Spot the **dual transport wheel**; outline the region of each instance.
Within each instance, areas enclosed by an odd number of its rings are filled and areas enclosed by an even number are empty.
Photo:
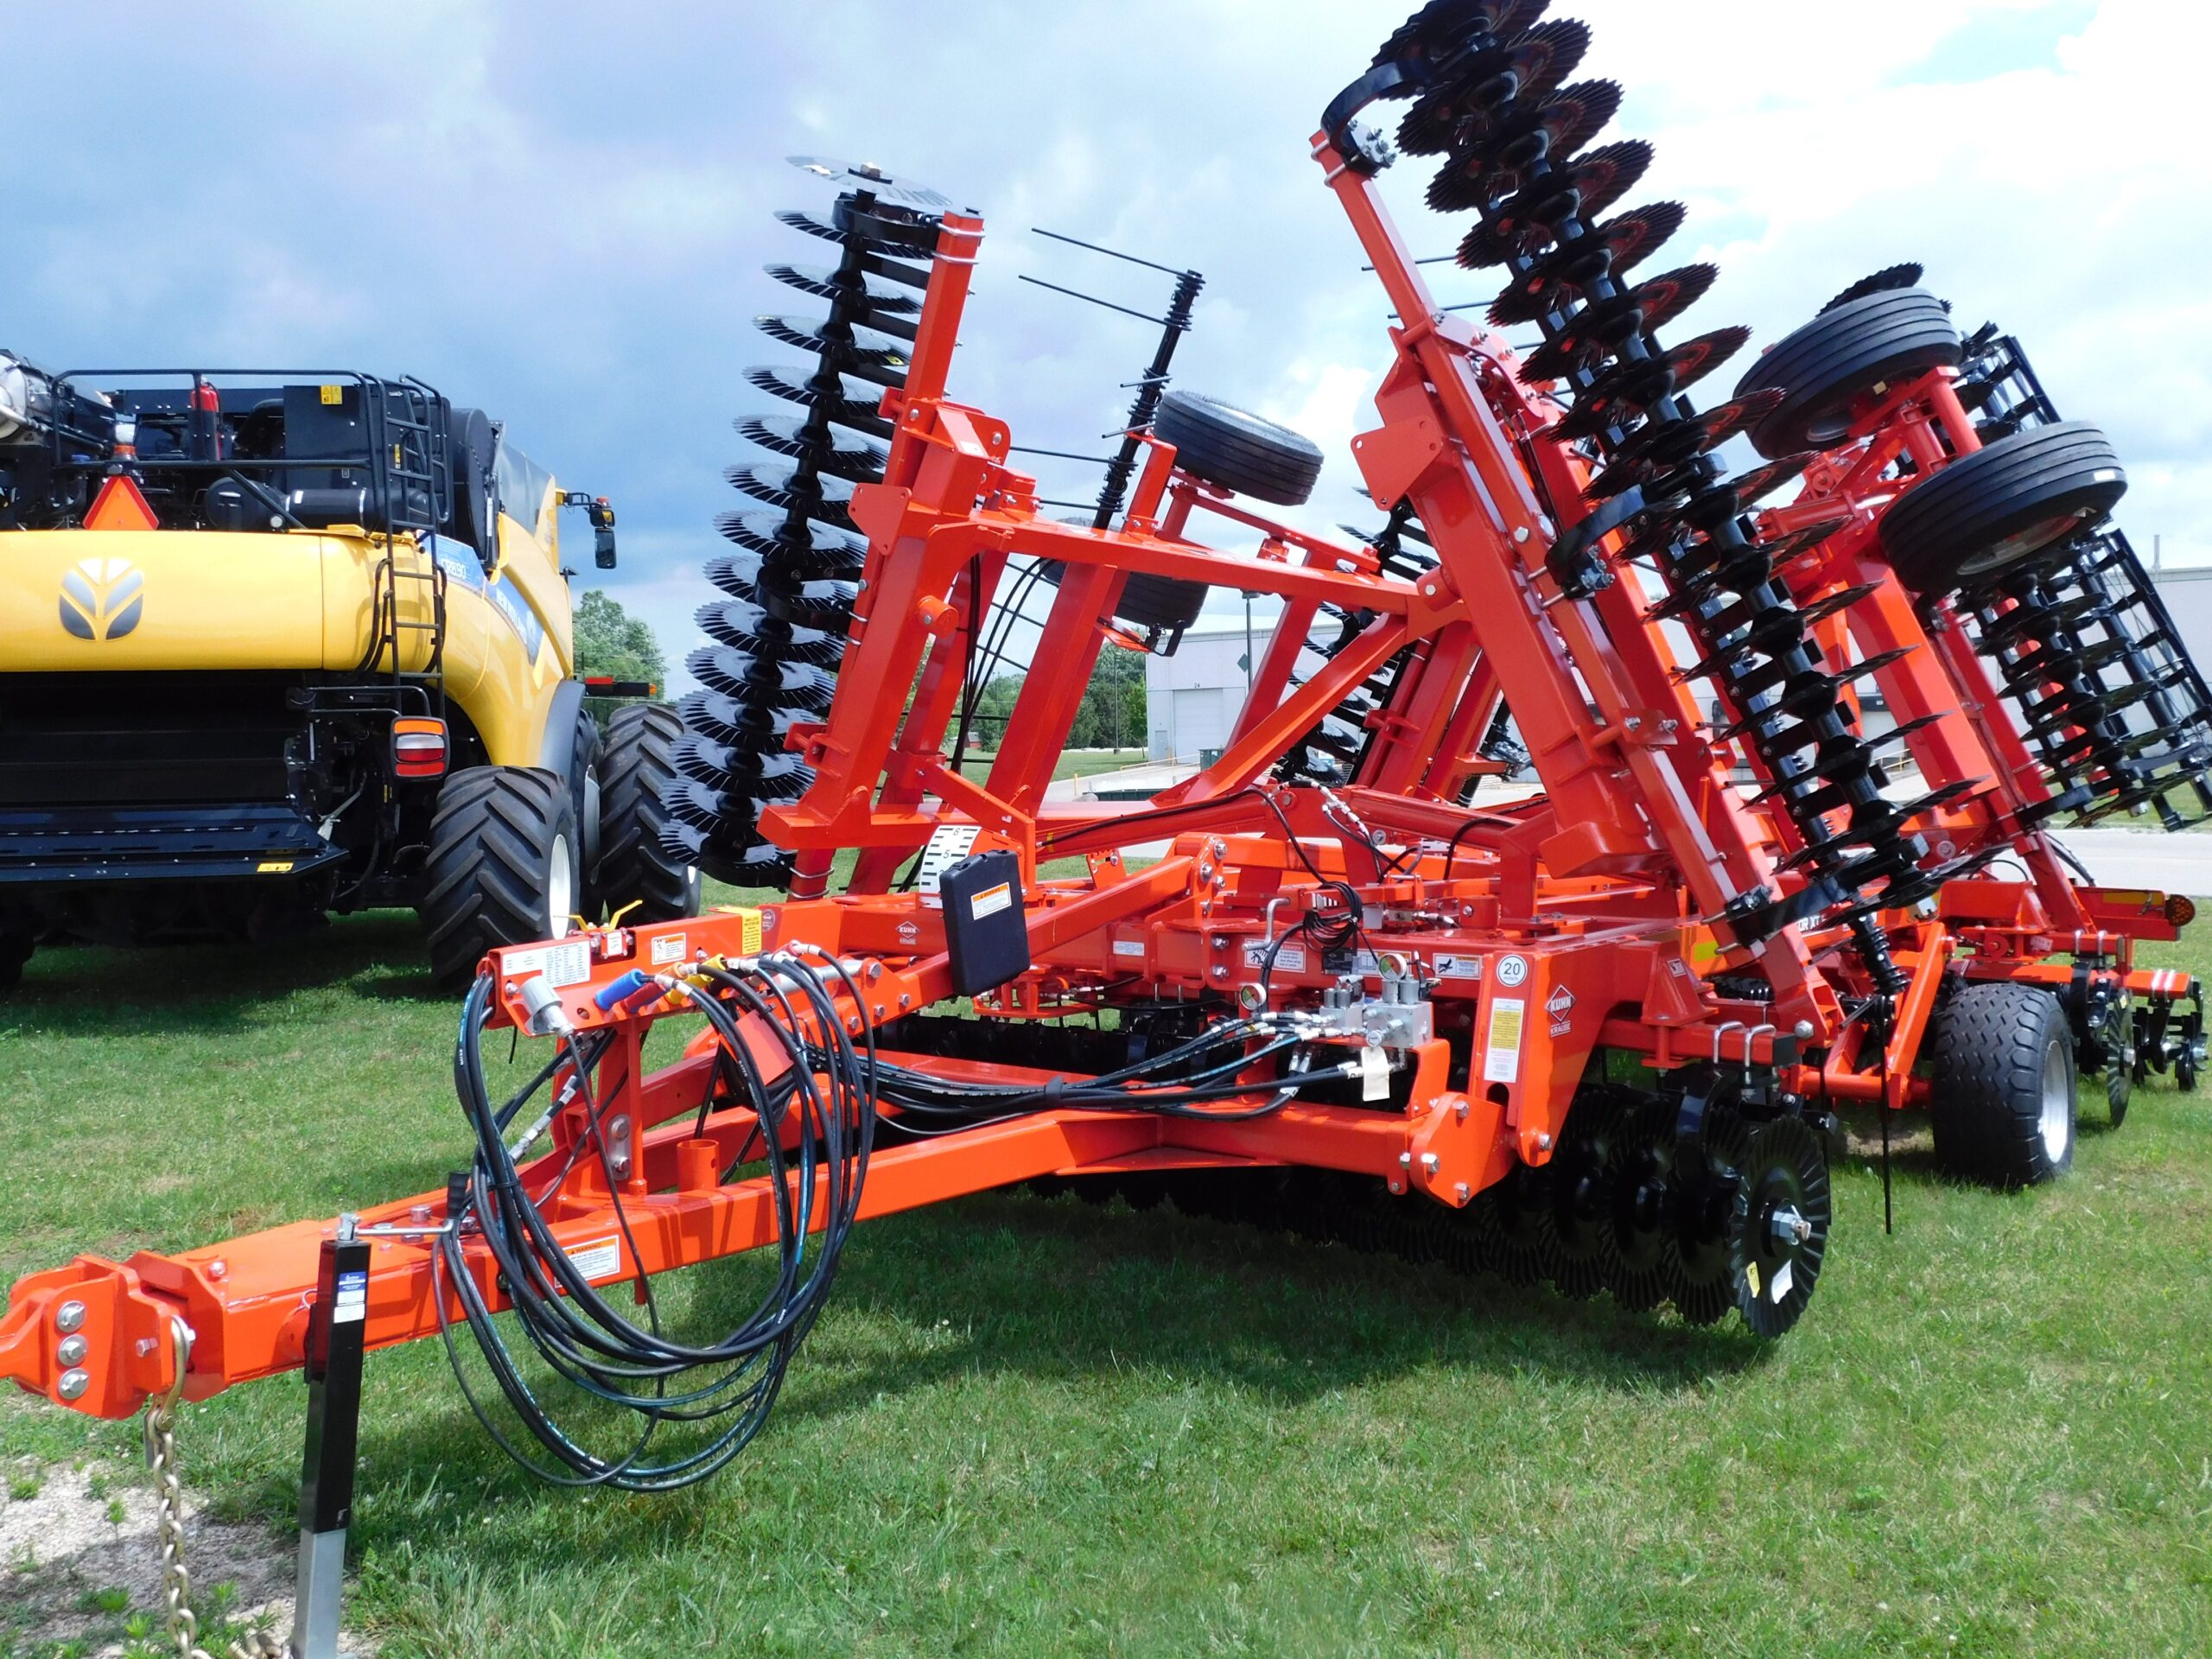
[[[498,946],[565,937],[577,921],[620,915],[626,923],[650,923],[696,913],[701,900],[698,872],[670,861],[661,845],[681,718],[665,704],[630,704],[609,721],[594,770],[567,781],[548,769],[489,766],[455,772],[442,786],[433,820],[418,911],[426,926],[434,978],[445,988],[466,986],[485,953]],[[587,834],[585,813],[598,820]]]
[[[1904,491],[1885,513],[1878,528],[1881,550],[1905,588],[1921,596],[1938,596],[2065,556],[2072,540],[2108,513],[2126,489],[2126,477],[2107,438],[2090,423],[2064,422],[2018,430],[1947,464]],[[1894,385],[1961,360],[1962,343],[1941,301],[1921,288],[1906,286],[1871,291],[1837,303],[1762,355],[1738,383],[1738,397],[1772,389],[1783,399],[1751,434],[1755,448],[1770,459],[1839,446]]]

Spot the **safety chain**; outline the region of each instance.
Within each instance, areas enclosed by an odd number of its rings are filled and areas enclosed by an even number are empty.
[[[199,1619],[190,1603],[190,1578],[185,1564],[182,1494],[177,1473],[175,1440],[175,1409],[182,1390],[193,1336],[181,1319],[172,1319],[175,1379],[168,1390],[150,1402],[143,1427],[146,1462],[156,1482],[158,1550],[168,1630],[181,1659],[213,1659],[199,1643]],[[244,1641],[231,1643],[227,1659],[288,1659],[289,1646],[264,1631],[254,1631]]]

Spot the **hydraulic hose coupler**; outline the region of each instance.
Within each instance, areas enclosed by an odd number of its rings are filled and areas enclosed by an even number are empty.
[[[524,982],[518,991],[525,1008],[527,1029],[535,1037],[571,1033],[574,1028],[563,1007],[559,993],[542,974]]]

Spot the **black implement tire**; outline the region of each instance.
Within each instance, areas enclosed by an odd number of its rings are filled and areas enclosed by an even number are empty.
[[[1961,358],[1961,338],[1939,299],[1922,289],[1878,291],[1838,305],[1784,338],[1759,358],[1737,383],[1738,397],[1771,388],[1784,392],[1783,403],[1750,431],[1753,446],[1767,459],[1836,447],[1847,435],[1850,407],[1858,398],[1939,366],[1955,366]]]
[[[701,900],[701,878],[696,866],[678,864],[669,858],[663,846],[663,831],[671,821],[668,803],[677,778],[673,750],[683,734],[683,720],[673,707],[660,703],[632,703],[618,709],[608,721],[601,772],[600,865],[592,902],[611,919],[619,912],[628,925],[661,922],[698,914]]]
[[[1917,594],[1941,594],[2063,549],[2074,536],[2108,513],[2127,488],[2126,475],[2109,442],[2098,428],[2087,422],[2065,422],[2024,429],[1954,461],[1904,493],[1885,512],[1878,526],[1883,550],[1903,585]]]
[[[1128,575],[1112,614],[1142,627],[1177,633],[1190,627],[1198,619],[1209,590],[1208,585],[1135,571]],[[1042,578],[1056,587],[1060,584],[1066,567],[1059,562],[1043,562]]]
[[[1932,1065],[1931,1114],[1936,1162],[1948,1173],[2005,1190],[2039,1184],[2070,1167],[2075,1135],[2077,1077],[2071,1031],[2060,999],[2041,988],[2003,983],[1964,984],[1934,1013],[1926,1042]]]
[[[1232,491],[1277,505],[1297,505],[1309,499],[1324,460],[1319,448],[1300,434],[1224,403],[1191,392],[1172,390],[1161,398],[1153,425],[1154,437],[1176,447],[1178,467],[1193,476]]]
[[[492,948],[564,936],[579,897],[578,836],[566,782],[553,772],[534,768],[484,767],[458,772],[443,786],[431,827],[423,893],[416,907],[426,926],[434,977],[442,987],[454,989],[470,982],[480,958]]]

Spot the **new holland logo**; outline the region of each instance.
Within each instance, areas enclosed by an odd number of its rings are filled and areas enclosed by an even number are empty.
[[[128,560],[122,558],[90,558],[65,574],[59,603],[61,626],[73,636],[89,641],[118,639],[131,632],[142,620],[143,574]]]

